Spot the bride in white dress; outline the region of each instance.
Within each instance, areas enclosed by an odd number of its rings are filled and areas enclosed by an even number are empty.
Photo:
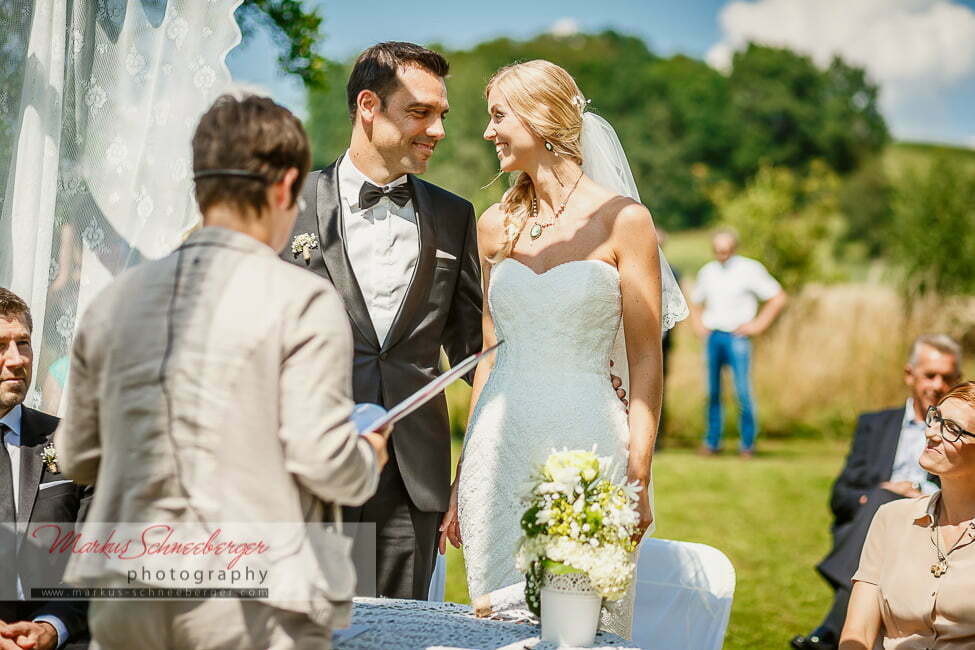
[[[532,473],[555,448],[589,449],[596,445],[598,455],[612,457],[621,475],[640,484],[640,537],[653,525],[651,463],[661,406],[662,384],[661,331],[687,313],[668,266],[662,266],[650,212],[634,198],[635,188],[621,148],[615,158],[605,155],[619,145],[609,124],[586,111],[586,102],[571,76],[559,66],[540,59],[503,68],[489,81],[486,92],[490,120],[483,136],[495,144],[502,172],[519,172],[512,188],[478,219],[478,241],[484,281],[483,331],[485,347],[505,341],[493,358],[480,362],[474,378],[471,415],[441,540],[463,545],[471,599],[523,581],[515,566],[523,496]],[[607,607],[600,627],[630,637],[632,596]],[[628,384],[629,410],[618,398],[609,380],[610,361]],[[593,168],[610,188],[591,178]],[[662,302],[662,267],[667,293]]]

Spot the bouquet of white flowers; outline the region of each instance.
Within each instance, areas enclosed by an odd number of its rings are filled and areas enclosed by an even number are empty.
[[[517,554],[517,568],[526,575],[525,597],[530,610],[540,616],[540,593],[545,572],[556,574],[579,572],[586,575],[597,594],[606,600],[618,600],[624,596],[633,578],[635,566],[631,556],[636,546],[632,539],[639,521],[636,505],[640,485],[610,481],[610,459],[597,457],[594,446],[592,451],[570,450],[554,451],[540,469],[537,480],[526,499],[527,509],[520,522],[524,533]]]

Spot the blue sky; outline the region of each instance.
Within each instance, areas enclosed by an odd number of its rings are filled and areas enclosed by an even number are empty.
[[[730,51],[748,39],[788,45],[822,59],[834,50],[863,65],[884,85],[884,112],[897,138],[950,142],[975,147],[975,0],[686,0],[682,3],[659,0],[485,0],[477,2],[357,0],[319,1],[325,20],[321,51],[327,58],[345,60],[373,43],[385,40],[406,40],[421,43],[440,42],[452,48],[464,48],[493,37],[527,38],[560,24],[562,28],[589,31],[611,28],[642,37],[658,54],[684,53],[720,65]],[[300,82],[278,73],[266,39],[259,35],[246,47],[233,50],[227,60],[236,81],[264,86],[278,100],[303,114],[305,98]]]

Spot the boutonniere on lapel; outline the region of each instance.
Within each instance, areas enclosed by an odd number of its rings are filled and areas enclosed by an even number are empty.
[[[57,457],[56,450],[53,444],[48,444],[41,450],[41,458],[48,472],[53,473],[58,473],[59,471],[57,463]]]
[[[301,254],[307,266],[310,262],[311,256],[311,251],[318,248],[319,244],[317,235],[310,233],[303,233],[294,237],[291,244],[291,250],[295,259]]]

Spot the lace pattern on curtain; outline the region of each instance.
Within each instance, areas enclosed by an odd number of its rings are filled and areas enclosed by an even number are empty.
[[[68,375],[68,354],[79,316],[96,293],[129,266],[169,253],[199,216],[192,195],[190,138],[200,115],[231,84],[224,58],[242,38],[233,14],[242,0],[0,0],[0,30],[12,34],[4,48],[5,71],[0,74],[0,113],[12,129],[0,132],[0,172],[5,182],[0,223],[0,282],[30,303],[34,321],[34,382],[27,403],[52,413],[57,412]]]

